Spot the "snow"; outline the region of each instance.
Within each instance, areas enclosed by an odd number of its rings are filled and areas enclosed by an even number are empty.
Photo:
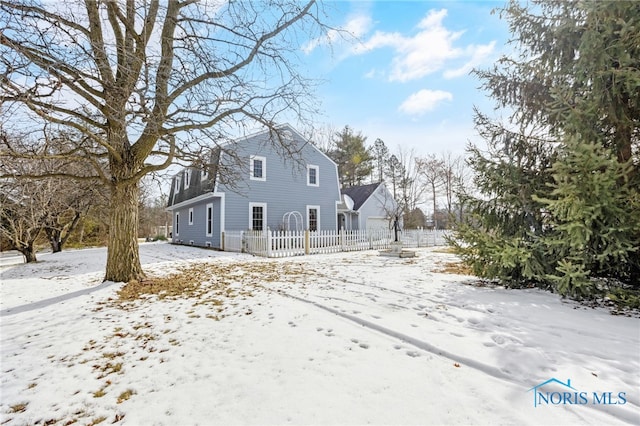
[[[149,243],[140,246],[142,260],[148,275],[165,275],[181,269],[202,271],[206,277],[203,291],[175,298],[146,296],[128,304],[115,303],[122,283],[102,282],[106,251],[100,248],[40,255],[38,264],[0,266],[0,300],[1,365],[0,424],[110,423],[133,425],[230,424],[640,424],[640,320],[585,307],[539,290],[511,290],[473,285],[475,278],[438,272],[444,264],[456,258],[440,249],[418,249],[416,259],[381,258],[375,251],[306,256],[273,260],[162,243]],[[587,394],[589,404],[550,404],[534,407],[534,387],[554,377]],[[612,392],[614,400],[623,391],[626,404],[591,404],[591,393]]]

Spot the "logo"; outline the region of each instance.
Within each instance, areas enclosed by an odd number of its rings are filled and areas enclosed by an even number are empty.
[[[543,405],[622,405],[627,403],[626,392],[592,392],[580,391],[571,385],[571,380],[567,379],[566,383],[554,378],[552,378],[529,389],[527,392],[533,391],[534,399],[534,408]]]

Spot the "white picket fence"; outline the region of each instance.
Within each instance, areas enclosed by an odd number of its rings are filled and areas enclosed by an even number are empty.
[[[265,257],[286,257],[311,254],[330,253],[376,249],[387,249],[395,239],[394,230],[384,230],[332,231],[227,231],[223,232],[223,243],[222,247],[223,251],[244,252]],[[406,230],[398,232],[398,240],[402,242],[404,247],[409,247],[413,248],[446,245],[445,235],[447,231],[439,230]]]

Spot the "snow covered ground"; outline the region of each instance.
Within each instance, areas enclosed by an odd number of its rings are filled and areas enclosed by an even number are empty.
[[[456,258],[437,249],[418,249],[416,259],[381,258],[375,251],[320,255],[273,260],[159,243],[141,244],[141,255],[147,273],[158,276],[181,269],[204,278],[202,287],[181,297],[148,296],[129,303],[116,303],[121,283],[101,282],[107,252],[101,248],[41,255],[37,264],[0,267],[0,359],[1,363],[0,424],[126,424],[130,425],[293,424],[640,424],[640,320],[580,306],[539,290],[510,290],[469,285],[473,278],[437,272]]]

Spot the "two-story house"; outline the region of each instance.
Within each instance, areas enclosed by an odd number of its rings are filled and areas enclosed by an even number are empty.
[[[337,229],[338,207],[340,200],[340,189],[336,164],[290,126],[282,125],[277,132],[268,130],[239,139],[216,148],[202,166],[186,168],[174,176],[167,209],[172,212],[173,220],[172,242],[217,248],[221,247],[221,233],[226,230],[255,230],[306,229],[310,230]]]

